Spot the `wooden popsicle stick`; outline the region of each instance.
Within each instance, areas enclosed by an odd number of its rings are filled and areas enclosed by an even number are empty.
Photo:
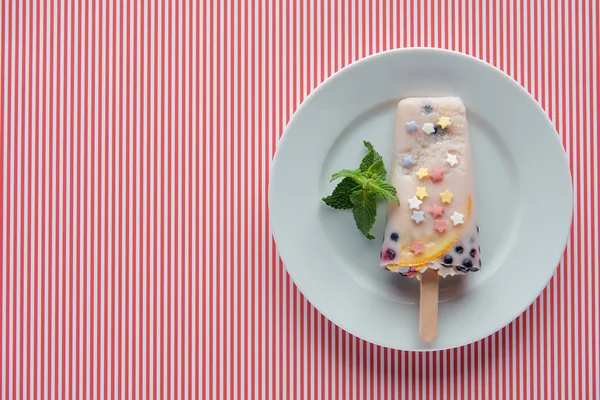
[[[419,327],[419,333],[422,340],[429,343],[433,341],[437,336],[438,322],[438,276],[437,271],[430,269],[421,275],[420,286],[420,304]]]

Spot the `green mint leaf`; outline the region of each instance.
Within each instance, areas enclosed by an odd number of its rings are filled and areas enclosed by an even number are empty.
[[[360,185],[353,179],[349,177],[346,177],[338,184],[331,195],[323,198],[322,200],[329,206],[335,209],[351,209],[353,205],[350,199],[351,193],[360,188]]]
[[[381,179],[377,179],[370,181],[367,185],[367,189],[374,194],[384,199],[396,201],[399,205],[399,200],[396,193],[396,188],[392,185],[385,181]]]
[[[368,169],[365,174],[367,178],[374,179],[381,179],[385,180],[386,178],[387,172],[385,168],[385,166],[382,159],[380,157],[380,159],[373,163]]]
[[[363,157],[358,170],[344,169],[332,174],[331,181],[343,178],[331,195],[321,198],[325,204],[335,209],[352,209],[353,215],[357,227],[370,241],[375,237],[369,233],[376,221],[377,198],[399,202],[394,186],[386,182],[387,172],[382,158],[369,141],[363,141],[368,153]]]
[[[362,160],[359,168],[361,172],[366,172],[369,168],[369,167],[382,158],[376,151],[371,143],[367,141],[363,141],[364,144],[368,151]]]
[[[362,174],[359,170],[353,170],[343,169],[333,174],[331,178],[331,182],[342,177],[346,177],[351,178],[360,184],[364,184],[366,180]]]
[[[365,190],[359,190],[354,192],[350,195],[350,199],[353,205],[353,215],[357,228],[370,240],[375,238],[369,233],[375,222],[377,209],[376,206],[376,199],[375,195]]]

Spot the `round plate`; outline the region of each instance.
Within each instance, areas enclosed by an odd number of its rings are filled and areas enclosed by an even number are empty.
[[[553,125],[536,101],[517,83],[495,67],[464,54],[438,49],[400,49],[373,55],[344,68],[328,79],[309,95],[291,119],[278,146],[272,166],[269,194],[269,208],[272,231],[281,257],[291,277],[308,300],[331,321],[358,337],[383,346],[405,350],[438,350],[456,347],[482,339],[505,326],[521,314],[539,295],[554,273],[566,245],[572,217],[572,183],[565,153]],[[329,183],[331,174],[343,168],[356,169],[365,151],[362,140],[370,140],[383,157],[389,172],[394,134],[395,107],[400,99],[412,96],[460,96],[466,106],[473,152],[483,268],[481,272],[440,280],[439,330],[437,340],[428,344],[421,341],[418,334],[418,281],[379,269],[379,253],[386,216],[384,201],[379,204],[376,224],[372,231],[376,239],[369,241],[356,228],[351,212],[334,210],[324,205],[320,198],[331,193],[337,182]]]

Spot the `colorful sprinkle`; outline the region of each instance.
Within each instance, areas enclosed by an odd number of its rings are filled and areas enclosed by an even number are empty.
[[[429,210],[430,215],[435,218],[439,218],[443,216],[444,215],[444,211],[443,207],[436,205],[438,204],[433,204],[433,205]]]
[[[431,134],[435,132],[435,129],[433,123],[424,123],[423,126],[423,131],[427,134]]]
[[[429,173],[430,178],[433,183],[438,183],[442,182],[445,176],[445,172],[444,170],[436,169],[437,170],[432,170],[430,174]]]
[[[448,154],[446,161],[450,166],[454,166],[458,164],[458,160],[456,155],[450,154]]]
[[[447,224],[445,220],[435,220],[433,228],[439,232],[439,233],[443,233],[447,228]]]
[[[423,243],[418,241],[414,241],[410,249],[415,255],[421,253],[423,253]]]
[[[409,168],[413,166],[415,162],[414,161],[411,156],[404,156],[403,160],[402,165],[404,168]]]
[[[413,133],[417,131],[418,127],[418,125],[414,122],[416,121],[408,121],[410,122],[406,122],[406,132],[409,133]]]
[[[455,211],[453,215],[449,218],[453,221],[454,225],[464,224],[464,215]]]
[[[426,197],[428,197],[428,195],[426,187],[417,187],[416,190],[416,196],[421,200],[422,200]]]
[[[443,129],[445,129],[452,124],[449,117],[442,117],[437,121],[437,125]]]
[[[420,179],[422,180],[425,178],[429,175],[429,171],[428,168],[421,168],[416,172],[416,176]]]
[[[413,216],[412,214],[411,219],[415,221],[415,223],[420,224],[423,220],[424,222],[424,212],[422,211],[413,211]]]
[[[408,199],[409,207],[409,209],[419,210],[420,206],[422,203],[421,199],[420,201],[416,196],[412,197],[414,198]]]
[[[453,196],[451,192],[447,190],[443,191],[445,192],[440,193],[440,195],[442,203],[444,203],[449,204],[451,201]]]
[[[409,270],[405,275],[406,277],[411,278],[420,274],[422,272],[417,271],[413,271]]]

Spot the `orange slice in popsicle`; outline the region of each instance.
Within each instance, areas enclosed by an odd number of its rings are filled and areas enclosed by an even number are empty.
[[[459,238],[461,229],[464,225],[463,223],[458,230],[454,230],[435,241],[425,243],[423,253],[415,254],[410,250],[410,245],[404,245],[399,252],[398,262],[387,266],[388,270],[395,271],[399,268],[406,267],[414,267],[416,271],[424,268],[427,264],[436,260],[442,256],[455,245]],[[471,211],[471,205],[472,201],[470,195],[467,200],[467,206],[465,222],[469,219]]]

